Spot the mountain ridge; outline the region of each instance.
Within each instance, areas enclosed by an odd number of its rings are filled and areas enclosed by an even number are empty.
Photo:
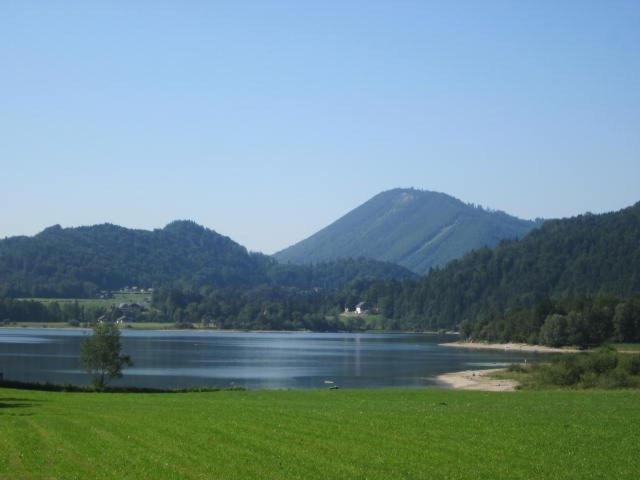
[[[474,249],[496,246],[503,239],[520,238],[537,226],[538,222],[520,219],[500,211],[489,210],[468,204],[444,193],[414,189],[397,188],[381,192],[309,237],[272,255],[279,261],[300,264],[318,261],[329,261],[356,256],[362,256],[401,265],[419,274],[427,273],[432,267],[440,267]]]
[[[77,227],[63,228],[59,225],[52,226],[33,236],[10,237],[0,241],[0,295],[44,297],[51,296],[93,296],[100,290],[116,289],[130,284],[147,287],[170,284],[183,284],[190,287],[252,287],[264,284],[305,288],[336,288],[355,279],[391,278],[404,279],[415,275],[402,267],[367,259],[357,259],[339,264],[324,263],[312,266],[278,265],[274,259],[264,254],[251,252],[230,238],[188,220],[172,221],[161,229],[147,230],[126,228],[108,223]]]

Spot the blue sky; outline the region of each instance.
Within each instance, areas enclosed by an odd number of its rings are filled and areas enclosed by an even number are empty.
[[[250,248],[271,253],[309,235],[384,189],[409,186],[439,191],[523,217],[556,217],[618,209],[640,200],[640,1],[485,1],[481,2],[377,1],[270,2],[122,1],[33,2],[8,0],[0,3],[0,205],[0,235],[33,234],[54,223],[70,226],[108,222],[139,228],[161,227],[172,219],[190,218],[231,237]]]

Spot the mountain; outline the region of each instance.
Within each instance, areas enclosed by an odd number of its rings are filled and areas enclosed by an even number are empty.
[[[417,282],[410,282],[400,285],[394,282],[373,286],[367,293],[361,292],[362,296],[379,305],[382,313],[389,318],[404,319],[415,319],[419,327],[454,327],[464,320],[488,328],[507,330],[519,323],[524,330],[539,328],[548,312],[575,310],[595,315],[588,297],[611,296],[620,299],[630,298],[640,293],[640,202],[633,206],[616,212],[595,215],[587,214],[571,218],[548,221],[520,240],[504,241],[493,249],[481,249],[452,262],[442,269],[434,271]],[[612,315],[615,304],[605,302],[602,315]],[[522,317],[517,319],[519,312],[525,312]]]
[[[31,296],[80,296],[93,293],[101,289],[114,289],[130,285],[149,287],[159,283],[188,281],[218,285],[250,283],[259,281],[255,276],[264,260],[250,254],[241,246],[226,237],[188,221],[175,221],[163,228],[151,231],[133,229],[107,224],[64,229],[57,225],[46,229],[33,237],[13,237],[0,241],[0,283],[7,286],[9,294]]]
[[[412,189],[393,189],[379,194],[323,229],[306,239],[275,254],[277,261],[298,264],[361,256],[398,264],[420,274],[428,272],[432,267],[442,266],[474,249],[496,246],[503,239],[520,238],[537,226],[535,222],[519,219],[503,212],[487,210],[466,204],[446,194]]]
[[[111,290],[133,285],[148,287],[170,284],[178,284],[188,287],[210,286],[217,287],[249,287],[265,284],[311,288],[337,288],[355,279],[400,279],[409,278],[414,275],[402,267],[363,259],[337,264],[321,264],[310,267],[280,266],[269,256],[250,252],[229,238],[189,221],[175,221],[163,228],[150,231],[133,229],[107,224],[74,228],[50,227],[32,237],[12,237],[0,241],[0,295],[12,296],[55,297],[92,296],[100,290]]]

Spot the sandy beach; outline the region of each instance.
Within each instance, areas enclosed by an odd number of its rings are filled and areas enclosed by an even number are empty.
[[[477,349],[502,350],[507,351],[516,351],[538,353],[575,353],[580,351],[578,349],[569,347],[557,348],[545,346],[520,343],[493,343],[471,342],[451,342],[438,344],[441,346],[458,348]]]
[[[490,375],[504,369],[489,369],[485,370],[471,370],[442,374],[437,377],[438,382],[443,386],[455,389],[466,390],[472,390],[498,392],[509,391],[515,391],[518,385],[515,380],[495,379],[488,378]]]

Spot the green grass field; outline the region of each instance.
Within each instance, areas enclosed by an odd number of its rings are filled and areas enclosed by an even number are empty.
[[[135,302],[140,303],[150,300],[151,294],[147,293],[143,294],[139,293],[117,293],[112,296],[114,297],[109,299],[89,298],[80,299],[68,298],[24,298],[23,300],[37,301],[46,304],[56,302],[62,305],[68,303],[72,303],[77,301],[79,305],[89,307],[96,307],[101,306],[106,307],[123,303],[130,303]]]
[[[72,326],[66,322],[19,322],[17,323],[8,325],[8,328],[79,328],[76,326]],[[150,322],[136,322],[127,324],[126,328],[136,330],[160,330],[175,329],[174,325],[170,323]],[[83,328],[89,328],[88,326]]]
[[[631,391],[570,391],[495,393],[451,391],[434,389],[398,390],[270,391],[154,394],[57,393],[0,389],[0,478],[5,479],[332,479],[597,479],[636,479],[640,470],[640,393]]]
[[[611,345],[616,349],[616,350],[624,352],[636,352],[640,353],[640,343],[615,343]]]

